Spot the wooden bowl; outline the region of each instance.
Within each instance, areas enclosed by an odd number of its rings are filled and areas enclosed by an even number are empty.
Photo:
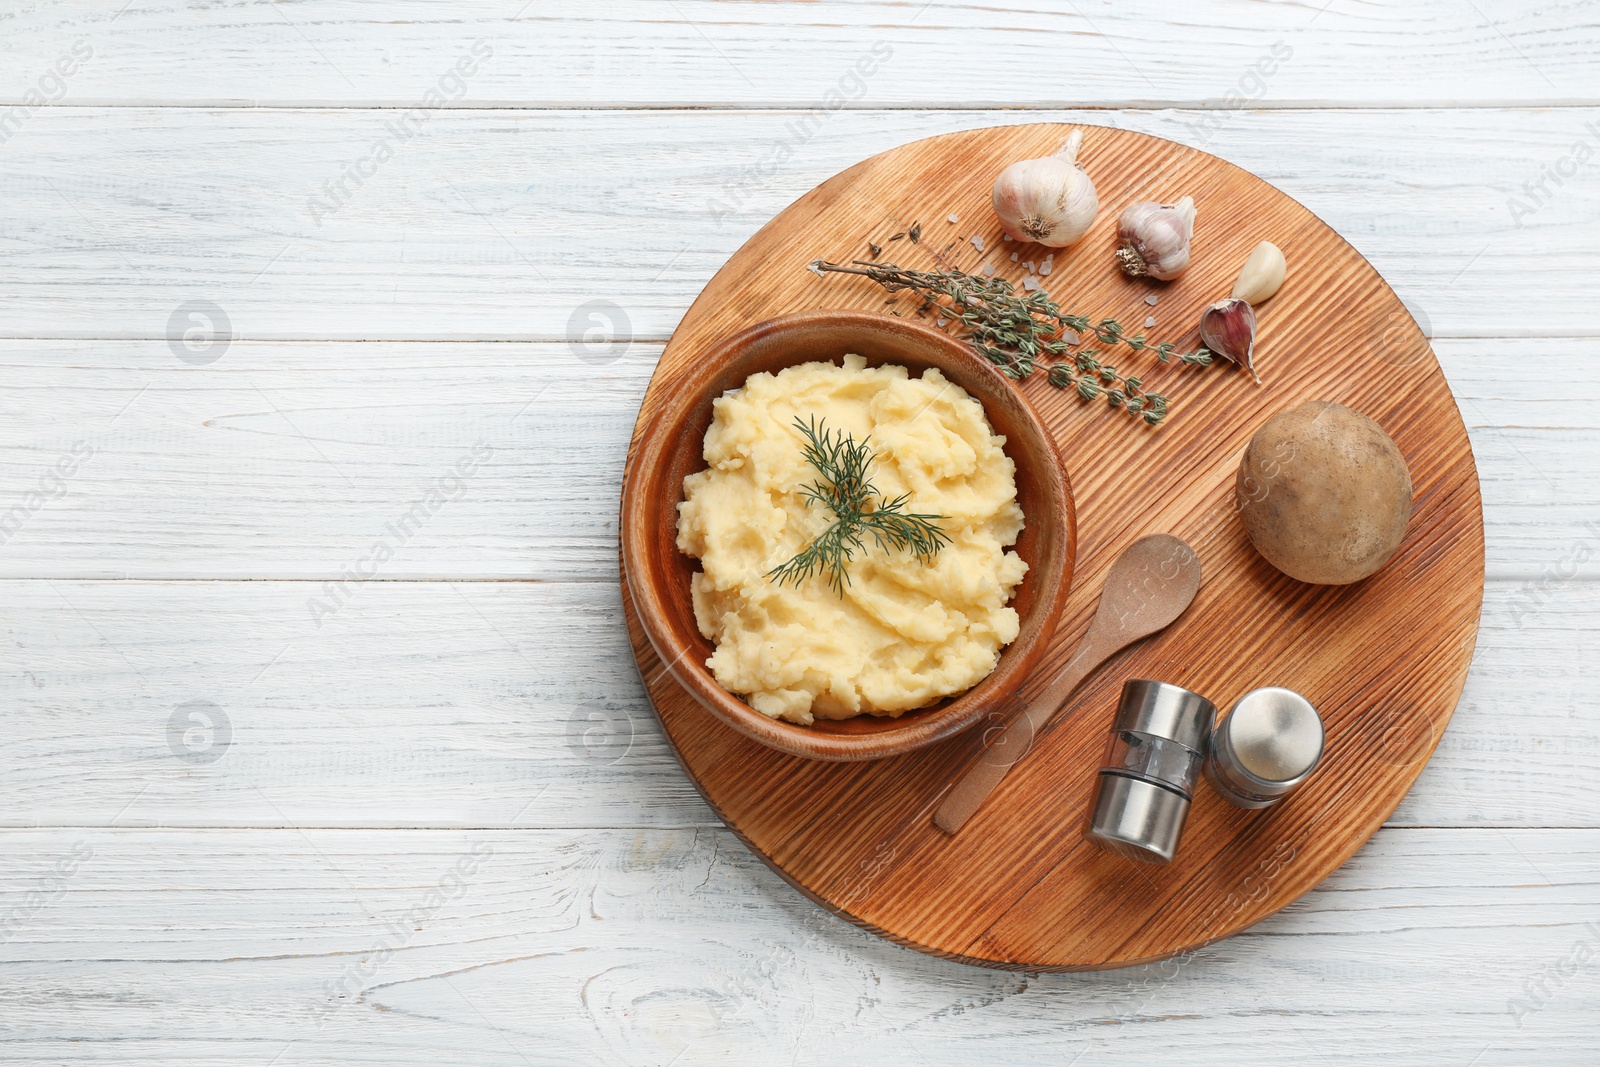
[[[933,329],[888,316],[852,309],[789,314],[756,325],[704,351],[679,386],[664,398],[630,458],[624,480],[620,534],[624,574],[645,633],[670,674],[714,716],[753,739],[800,757],[839,761],[880,759],[921,749],[964,730],[1011,699],[1047,647],[1068,592],[1076,549],[1075,517],[1067,479],[1052,439],[1013,383],[963,343]],[[699,563],[676,548],[677,517],[685,476],[705,468],[702,445],[712,418],[712,399],[743,385],[750,375],[812,361],[836,361],[848,353],[860,354],[869,365],[898,364],[916,375],[933,366],[980,401],[995,432],[1006,438],[1005,452],[1016,462],[1018,498],[1026,524],[1014,548],[1030,567],[1011,604],[1020,615],[1019,637],[1003,650],[995,670],[972,690],[895,718],[865,715],[803,726],[768,717],[720,686],[705,665],[715,648],[697,629],[689,585]]]

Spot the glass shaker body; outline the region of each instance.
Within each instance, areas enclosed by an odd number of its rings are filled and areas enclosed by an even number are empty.
[[[1100,846],[1136,861],[1163,864],[1171,862],[1177,851],[1216,710],[1209,700],[1191,691],[1162,682],[1135,679],[1125,683],[1108,745],[1106,759],[1097,778],[1097,795],[1086,836]]]

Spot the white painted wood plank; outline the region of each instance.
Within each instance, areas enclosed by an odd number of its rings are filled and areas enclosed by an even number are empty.
[[[620,475],[637,411],[660,345],[633,345],[616,364],[586,365],[565,344],[295,344],[236,342],[211,366],[190,366],[173,355],[164,342],[0,342],[6,385],[0,416],[0,573],[19,576],[316,578],[337,580],[349,567],[374,565],[374,545],[384,543],[397,553],[379,569],[380,578],[615,578]],[[431,490],[441,490],[445,501],[416,523],[406,519]],[[52,473],[64,458],[70,472]]]
[[[1028,0],[999,7],[953,2],[723,3],[695,0],[613,2],[585,5],[457,0],[444,8],[418,0],[378,4],[317,0],[260,4],[238,0],[199,7],[159,0],[136,0],[125,7],[74,0],[7,12],[0,103],[24,102],[31,91],[77,103],[413,105],[480,39],[493,55],[461,85],[447,81],[443,95],[454,106],[829,106],[831,90],[843,106],[1048,106],[1255,103],[1278,106],[1596,101],[1592,64],[1600,28],[1582,3],[1469,6],[1445,0],[1392,4],[1216,2],[1129,5],[1099,0],[1064,5]],[[58,58],[80,40],[92,53],[60,86],[48,76]],[[870,58],[865,78],[849,77],[863,55]]]
[[[352,587],[342,606],[317,583],[92,583],[18,582],[4,616],[16,653],[5,681],[13,706],[0,765],[36,768],[21,778],[0,772],[0,819],[15,825],[655,826],[714,824],[661,739],[629,651],[618,588],[610,584],[372,582]]]
[[[0,916],[11,915],[0,984],[7,1063],[550,1064],[834,1064],[846,1048],[851,1062],[1149,1062],[1180,1047],[1191,1062],[1591,1063],[1600,997],[1600,835],[1595,831],[1386,830],[1319,889],[1249,932],[1167,964],[1081,975],[1024,975],[990,971],[922,956],[850,927],[800,898],[723,831],[475,832],[114,832],[67,830],[1,833]]]
[[[54,108],[36,114],[0,155],[7,193],[0,214],[0,337],[162,337],[187,301],[210,300],[224,308],[236,337],[291,339],[565,339],[591,322],[581,309],[595,299],[619,304],[633,338],[663,340],[705,282],[746,237],[802,192],[868,155],[938,132],[1032,119],[1113,122],[1207,147],[1294,194],[1360,248],[1405,296],[1422,307],[1438,336],[1600,333],[1593,291],[1600,255],[1589,235],[1600,204],[1591,166],[1539,194],[1522,188],[1570,156],[1579,140],[1600,138],[1600,109],[1196,112],[855,111],[835,113],[809,142],[791,146],[793,113],[712,111],[570,112],[453,111],[439,114],[408,139],[392,134],[395,110],[199,110],[164,108]],[[373,173],[330,199],[327,190],[356,163]],[[1513,216],[1511,196],[1543,201],[1537,211]],[[386,137],[394,157],[376,164]]]
[[[7,653],[5,743],[0,746],[0,825],[468,827],[715,826],[667,748],[631,662],[617,589],[609,583],[366,583],[318,627],[307,602],[322,590],[312,582],[108,582],[10,581],[0,583]],[[1600,583],[1553,581],[1541,589],[1491,582],[1475,664],[1459,709],[1434,758],[1391,822],[1408,826],[1600,826],[1592,783],[1600,779],[1600,723],[1594,715],[1587,665],[1600,621]]]
[[[478,440],[495,450],[380,577],[582,578],[577,584],[370,582],[318,629],[305,605],[317,582],[3,582],[8,733],[0,751],[0,824],[61,823],[68,829],[0,831],[0,1053],[16,1063],[747,1063],[1039,1061],[1140,1062],[1179,1048],[1198,1062],[1401,1059],[1458,1064],[1591,1063],[1600,1004],[1596,780],[1600,739],[1585,671],[1600,620],[1595,497],[1595,341],[1507,342],[1485,334],[1593,334],[1600,190],[1582,167],[1518,226],[1507,200],[1599,140],[1593,63],[1600,26],[1580,3],[1509,11],[1436,0],[1400,5],[1213,3],[1170,7],[862,3],[608,3],[572,16],[541,5],[301,2],[101,5],[73,0],[0,13],[0,337],[155,338],[155,342],[1,342],[0,502],[23,501],[77,440],[105,444],[0,547],[0,576],[324,577],[350,565]],[[839,923],[804,902],[718,828],[666,751],[631,668],[614,585],[614,508],[623,446],[651,363],[683,307],[746,235],[810,185],[867,154],[933,132],[1033,117],[982,107],[1191,108],[1037,116],[1117,122],[1204,146],[1275,181],[1342,230],[1431,321],[1473,437],[1484,485],[1493,581],[1473,676],[1451,730],[1389,828],[1302,904],[1177,968],[1044,978],[993,974],[916,956]],[[851,99],[719,223],[710,205],[776,150],[794,113],[456,111],[436,118],[321,228],[304,205],[398,113],[189,111],[119,105],[413,106],[480,38],[495,52],[468,77],[454,108],[818,108],[874,40],[894,50]],[[546,345],[237,344],[216,365],[187,367],[160,341],[179,303],[215,299],[251,338],[530,338]],[[577,307],[599,297],[623,306],[637,342],[617,364],[582,366],[563,342]],[[9,112],[80,39],[94,52],[60,87],[62,108]],[[168,728],[220,709],[230,721],[226,748]],[[1295,53],[1258,86],[1248,71],[1280,39]],[[457,892],[446,876],[477,846],[483,859]],[[1424,102],[1450,111],[1348,111]],[[494,830],[319,830],[418,825]]]
[[[0,341],[0,365],[8,387],[0,398],[0,577],[95,578],[336,578],[358,561],[477,444],[490,451],[448,503],[433,513],[381,569],[384,578],[616,579],[616,514],[623,464],[635,414],[661,346],[633,343],[609,365],[586,365],[567,344],[235,343],[211,366],[185,365],[161,342]],[[1436,344],[1471,432],[1484,490],[1490,576],[1531,581],[1552,569],[1600,578],[1600,551],[1574,556],[1575,547],[1600,536],[1593,473],[1600,463],[1600,338],[1558,341],[1467,339]],[[73,473],[50,474],[64,458]],[[73,447],[92,452],[74,464]]]

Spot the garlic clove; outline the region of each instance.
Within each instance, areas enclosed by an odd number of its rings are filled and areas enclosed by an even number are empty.
[[[1119,218],[1118,231],[1121,244],[1115,255],[1120,268],[1131,277],[1151,277],[1160,280],[1173,280],[1186,270],[1190,262],[1190,247],[1196,210],[1193,197],[1185,196],[1175,204],[1169,205],[1153,202],[1138,202],[1126,208]]]
[[[1262,241],[1252,251],[1242,268],[1231,294],[1235,298],[1243,300],[1253,305],[1263,302],[1276,293],[1286,277],[1287,264],[1283,252],[1272,242]]]
[[[1052,156],[1016,162],[1006,167],[996,179],[992,191],[992,205],[1008,238],[1060,248],[1071,245],[1085,234],[1095,219],[1099,205],[1093,182],[1077,162],[1077,154],[1083,138],[1083,130],[1074,128],[1060,150]]]
[[[1248,370],[1258,385],[1262,383],[1253,366],[1253,348],[1256,336],[1257,322],[1252,306],[1243,299],[1231,297],[1212,304],[1203,313],[1200,326],[1201,339],[1207,348],[1215,354]]]

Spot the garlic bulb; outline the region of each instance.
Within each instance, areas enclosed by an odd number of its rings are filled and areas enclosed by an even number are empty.
[[[993,207],[1008,235],[1019,241],[1031,241],[1051,247],[1065,247],[1079,240],[1094,222],[1099,204],[1093,182],[1076,161],[1083,135],[1081,129],[1073,129],[1056,155],[1012,163],[998,176],[992,190]]]
[[[1264,301],[1276,293],[1286,277],[1286,260],[1282,251],[1274,243],[1263,241],[1256,246],[1247,259],[1232,290],[1231,296],[1255,305]]]
[[[1120,215],[1118,228],[1121,245],[1116,254],[1117,261],[1125,273],[1132,277],[1148,276],[1161,280],[1174,279],[1188,267],[1190,260],[1190,243],[1196,211],[1193,197],[1186,196],[1173,206],[1152,202],[1142,202],[1131,205]]]

